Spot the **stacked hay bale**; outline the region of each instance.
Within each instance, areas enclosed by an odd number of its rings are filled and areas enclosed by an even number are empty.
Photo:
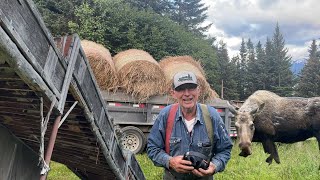
[[[112,62],[112,57],[108,49],[106,49],[103,45],[96,43],[92,41],[84,40],[82,40],[81,43],[83,49],[86,56],[89,61],[91,68],[92,69],[100,89],[105,90],[115,90],[117,81],[116,73],[113,61]]]
[[[197,77],[199,86],[200,87],[201,95],[198,100],[203,103],[210,99],[212,99],[218,97],[218,95],[215,91],[211,89],[209,84],[206,80],[204,71],[199,62],[195,61],[191,56],[176,56],[174,57],[167,57],[163,59],[159,62],[160,66],[163,70],[165,74],[166,80],[166,88],[168,92],[171,89],[173,80],[173,76],[178,72],[183,71],[190,71],[194,73]]]
[[[113,59],[118,78],[118,86],[124,91],[128,94],[130,94],[136,98],[140,101],[147,100],[150,96],[162,94],[165,82],[165,77],[163,71],[156,60],[148,53],[142,50],[134,49],[128,49],[130,50],[123,51],[114,56]]]

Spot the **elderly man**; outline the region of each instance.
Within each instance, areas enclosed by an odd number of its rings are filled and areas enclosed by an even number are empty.
[[[199,179],[208,180],[213,178],[214,173],[223,171],[231,155],[232,143],[221,118],[216,110],[210,106],[203,105],[197,102],[200,94],[200,90],[198,86],[196,76],[191,72],[180,72],[174,75],[173,80],[172,95],[178,103],[165,107],[159,114],[153,126],[148,138],[147,151],[149,157],[156,166],[161,166],[165,168],[163,179],[167,180],[174,179]]]

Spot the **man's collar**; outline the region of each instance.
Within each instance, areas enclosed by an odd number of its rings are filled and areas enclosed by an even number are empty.
[[[195,119],[197,123],[198,121],[202,124],[204,123],[202,119],[201,121],[201,112],[200,114],[201,110],[200,105],[198,102],[196,105],[196,115]],[[179,104],[178,111],[178,115],[176,119],[177,120],[182,120],[183,118],[183,116],[180,105]]]

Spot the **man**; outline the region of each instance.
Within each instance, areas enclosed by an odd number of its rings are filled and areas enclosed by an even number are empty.
[[[195,179],[212,180],[214,173],[223,171],[231,155],[232,143],[221,118],[216,110],[212,107],[207,106],[210,116],[209,120],[212,127],[213,133],[211,133],[213,137],[210,138],[207,131],[206,124],[202,110],[199,103],[197,102],[200,92],[197,82],[196,76],[191,72],[179,72],[173,76],[173,83],[172,96],[175,98],[179,105],[174,117],[169,144],[166,140],[166,131],[171,130],[167,128],[167,121],[172,105],[165,107],[159,114],[153,126],[148,138],[147,151],[149,157],[156,166],[161,166],[165,168],[163,179],[167,180],[174,179]],[[211,161],[207,170],[201,168],[194,168],[191,161],[182,159],[184,154],[191,151],[200,153],[206,156]],[[167,148],[168,154],[166,151],[166,145],[171,144]]]

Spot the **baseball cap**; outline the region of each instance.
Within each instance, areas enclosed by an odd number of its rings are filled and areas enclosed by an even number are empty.
[[[173,80],[173,87],[176,91],[180,86],[187,84],[195,85],[196,88],[198,84],[197,83],[197,79],[194,73],[193,72],[181,71],[183,72],[179,72],[174,75]]]

